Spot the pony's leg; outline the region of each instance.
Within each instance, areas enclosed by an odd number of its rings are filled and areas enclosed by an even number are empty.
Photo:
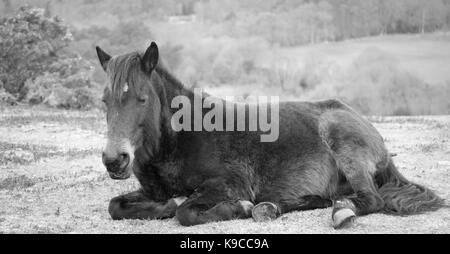
[[[249,218],[253,207],[253,203],[247,200],[250,199],[244,195],[236,194],[240,192],[234,187],[229,186],[221,179],[211,179],[213,180],[208,180],[177,209],[176,216],[182,226],[189,226],[211,222],[245,218]]]
[[[269,202],[268,201],[259,203],[253,208],[252,212],[252,216],[254,220],[259,222],[271,220],[275,219],[283,213],[287,213],[293,211],[301,211],[308,210],[321,209],[331,207],[333,203],[330,199],[326,199],[316,195],[308,195],[299,199],[291,200],[281,200],[273,199],[273,201]]]
[[[331,153],[316,153],[318,154],[308,155],[293,160],[284,168],[279,171],[284,173],[280,178],[275,180],[272,183],[262,187],[258,193],[257,204],[254,208],[252,214],[255,221],[262,221],[274,219],[282,214],[294,211],[310,210],[326,208],[332,206],[332,201],[328,198],[332,184],[336,174],[335,169],[334,158]]]
[[[130,219],[158,219],[169,218],[174,217],[177,207],[186,199],[185,197],[173,198],[165,202],[156,202],[151,200],[140,190],[133,192],[127,194],[116,197],[111,200],[109,206],[109,212],[113,220]]]
[[[185,226],[189,226],[214,222],[230,220],[237,219],[243,219],[251,217],[251,212],[253,207],[253,203],[249,201],[240,200],[232,201],[223,201],[208,209],[200,203],[196,203],[195,201],[188,200],[188,202],[180,206],[176,213],[176,217],[177,217],[181,225]]]
[[[376,170],[376,165],[371,157],[364,155],[363,151],[359,153],[355,150],[347,155],[342,154],[336,158],[339,170],[344,174],[351,186],[355,194],[353,196],[339,199],[334,202],[334,208],[332,214],[333,224],[334,228],[341,228],[348,225],[357,216],[364,215],[380,211],[384,206],[384,202],[380,195],[378,194],[373,177]]]

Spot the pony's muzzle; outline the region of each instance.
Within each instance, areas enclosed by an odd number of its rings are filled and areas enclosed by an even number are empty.
[[[102,161],[111,177],[111,178],[116,179],[120,179],[124,178],[127,173],[127,168],[130,162],[130,155],[127,153],[122,153],[116,156],[108,156],[104,151],[102,154]]]

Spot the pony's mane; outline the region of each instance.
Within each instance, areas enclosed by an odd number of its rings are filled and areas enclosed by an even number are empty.
[[[108,70],[110,78],[111,90],[113,97],[119,99],[122,97],[124,85],[133,80],[129,79],[134,79],[139,76],[140,60],[140,54],[137,52],[134,52],[114,57],[109,61],[108,66]],[[134,81],[129,83],[135,83]],[[134,87],[131,89],[135,89]]]
[[[176,89],[185,89],[185,87],[183,83],[177,78],[168,70],[163,62],[164,61],[160,61],[155,69],[155,70],[160,77],[175,86]]]
[[[111,91],[114,97],[120,99],[124,91],[124,85],[129,82],[129,89],[133,89],[137,90],[137,87],[132,87],[132,84],[138,84],[137,79],[142,78],[143,74],[141,71],[141,61],[143,54],[138,52],[130,53],[118,56],[112,58],[108,64],[109,68],[108,68],[111,79]],[[173,75],[166,67],[163,61],[159,60],[157,66],[153,72],[156,72],[161,79],[171,84],[175,89],[180,90],[186,89],[182,82]]]

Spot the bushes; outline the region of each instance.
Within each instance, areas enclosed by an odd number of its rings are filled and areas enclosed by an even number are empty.
[[[446,114],[450,113],[450,102],[447,101],[450,96],[450,89],[448,85],[429,85],[415,75],[404,70],[398,67],[395,60],[388,54],[376,48],[369,48],[361,54],[344,74],[336,79],[321,84],[310,93],[305,96],[308,99],[313,99],[338,98],[348,103],[362,113],[368,115],[415,115],[438,114]]]
[[[33,81],[29,81],[25,84],[28,91],[26,99],[27,102],[32,105],[43,103],[51,107],[82,109],[88,109],[98,107],[100,106],[99,101],[101,93],[95,85],[90,82],[90,79],[82,74],[76,74],[65,77],[55,73],[45,73],[44,75],[40,76]]]
[[[174,69],[174,71],[179,78],[189,86],[202,86],[203,84],[212,85],[217,82],[212,73],[212,66],[219,52],[229,44],[231,40],[228,38],[204,38],[192,43],[187,42],[182,51],[181,55],[179,67]],[[166,56],[161,55],[163,59]]]
[[[235,82],[243,75],[242,64],[244,60],[243,56],[232,46],[228,46],[220,51],[212,65],[212,71],[215,83],[223,84]]]
[[[9,93],[5,91],[5,90],[2,86],[1,81],[0,83],[0,106],[3,105],[7,105],[12,106],[17,104],[17,99]]]
[[[301,74],[302,74],[300,66],[295,62],[289,59],[283,58],[282,59],[273,61],[271,64],[270,68],[266,68],[261,70],[261,76],[266,77],[268,85],[272,87],[276,87],[280,88],[284,92],[297,93],[297,89],[301,89],[300,85],[301,83]]]
[[[209,86],[237,83],[266,83],[268,80],[258,77],[257,73],[262,66],[261,58],[270,50],[269,45],[263,40],[255,38],[250,38],[237,40],[227,37],[220,37],[218,38],[207,38],[197,42],[195,47],[185,46],[180,54],[181,63],[174,69],[181,79],[186,81],[193,85],[205,84]],[[201,50],[197,50],[200,46]]]
[[[45,17],[43,9],[35,9],[24,7],[19,10],[16,16],[0,20],[0,67],[1,79],[4,85],[5,90],[21,100],[25,95],[23,88],[26,80],[34,78],[45,72],[49,65],[58,60],[59,55],[61,55],[71,40],[71,35],[67,27],[57,17],[49,18]]]
[[[24,101],[32,105],[44,103],[46,105],[52,107],[82,109],[89,109],[101,106],[99,102],[102,92],[100,86],[91,79],[93,69],[88,62],[78,58],[72,58],[68,59],[63,59],[56,62],[49,67],[49,71],[39,76],[34,79],[30,79],[26,81],[24,88],[27,92]]]
[[[35,9],[23,6],[14,17],[7,18],[0,21],[0,84],[0,99],[8,104],[12,104],[16,101],[23,101],[33,104],[45,103],[53,107],[78,108],[89,108],[97,105],[96,99],[93,95],[97,85],[91,81],[92,71],[91,65],[76,54],[68,49],[72,36],[67,26],[58,17],[46,17],[44,9]]]
[[[96,52],[93,50],[94,46],[99,45],[111,54],[121,54],[135,50],[141,50],[148,46],[153,39],[154,41],[154,36],[147,25],[139,20],[133,20],[129,21],[121,21],[112,29],[105,27],[101,27],[94,25],[88,28],[78,29],[73,31],[74,42],[71,47],[81,55],[84,59],[96,60]]]

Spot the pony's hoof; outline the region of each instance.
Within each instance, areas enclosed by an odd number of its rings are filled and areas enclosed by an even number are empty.
[[[264,203],[260,203],[254,207],[252,211],[252,215],[253,219],[257,222],[261,222],[273,220],[277,218],[278,216],[278,208],[275,204],[268,202],[262,202]]]
[[[356,217],[356,215],[352,209],[348,208],[343,208],[334,212],[332,217],[334,230],[335,229],[339,229],[347,227],[351,225]]]
[[[239,201],[242,208],[243,208],[244,212],[247,216],[250,216],[252,213],[252,209],[254,208],[254,204],[252,202],[244,200],[240,200],[242,201]]]

